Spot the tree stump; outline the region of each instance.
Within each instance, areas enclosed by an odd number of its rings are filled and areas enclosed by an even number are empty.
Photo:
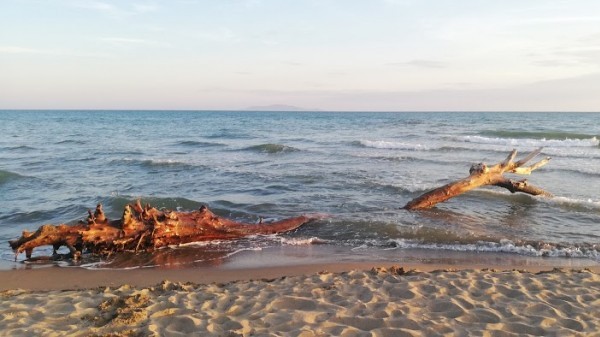
[[[54,249],[54,255],[61,246],[67,246],[71,257],[77,260],[84,251],[103,256],[125,251],[151,251],[161,247],[200,241],[234,239],[252,235],[264,235],[281,233],[291,231],[318,217],[304,215],[270,223],[249,224],[237,222],[217,216],[205,206],[191,212],[161,211],[148,205],[143,208],[139,199],[134,205],[126,205],[121,219],[111,221],[106,217],[101,204],[97,205],[95,212],[88,211],[87,221],[71,226],[63,224],[57,226],[51,225],[44,225],[34,232],[24,231],[20,238],[8,242],[15,253],[15,259],[23,251],[30,260],[33,249],[40,246],[51,245]]]

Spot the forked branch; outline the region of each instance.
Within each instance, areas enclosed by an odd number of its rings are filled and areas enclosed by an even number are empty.
[[[414,210],[430,208],[437,204],[481,186],[489,185],[496,186],[508,189],[511,193],[520,192],[535,195],[552,196],[552,194],[537,187],[530,185],[526,180],[516,181],[504,177],[504,173],[512,173],[522,175],[529,175],[533,171],[547,164],[550,160],[549,156],[529,166],[523,167],[526,163],[541,153],[542,147],[533,151],[522,159],[518,161],[514,161],[517,151],[513,150],[504,161],[490,167],[483,163],[473,165],[469,171],[470,175],[465,178],[445,185],[425,193],[407,203],[403,208],[409,210]]]

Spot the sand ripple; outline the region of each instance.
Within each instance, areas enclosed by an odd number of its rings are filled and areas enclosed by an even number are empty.
[[[577,336],[600,335],[600,276],[589,271],[556,271],[536,274],[514,271],[443,271],[427,273],[413,272],[406,273],[397,268],[368,270],[334,274],[325,272],[313,275],[220,284],[199,285],[165,282],[154,287],[138,288],[128,286],[72,291],[30,292],[14,290],[0,292],[0,336],[299,336],[431,336],[454,335],[511,336],[531,335],[538,336]]]

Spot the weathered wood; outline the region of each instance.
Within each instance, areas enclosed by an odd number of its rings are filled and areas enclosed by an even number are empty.
[[[126,205],[121,219],[112,221],[107,218],[100,204],[96,207],[95,213],[90,211],[86,222],[71,226],[63,224],[57,226],[51,225],[43,225],[35,233],[24,231],[21,237],[8,242],[15,253],[15,260],[21,252],[26,252],[27,258],[31,258],[32,250],[36,247],[50,245],[54,247],[54,255],[61,246],[68,247],[74,259],[78,259],[83,251],[88,251],[100,255],[109,255],[113,253],[127,251],[150,251],[165,246],[218,239],[234,239],[251,235],[257,235],[276,234],[293,230],[316,218],[309,216],[300,216],[269,223],[249,224],[237,222],[217,216],[205,206],[191,212],[161,211],[148,205],[142,207],[139,199],[134,205]]]
[[[532,171],[545,165],[550,160],[549,156],[532,165],[525,167],[522,166],[538,155],[539,155],[542,149],[540,148],[535,150],[520,160],[515,162],[517,151],[513,150],[505,160],[491,167],[486,166],[484,163],[473,165],[469,171],[470,175],[465,178],[445,185],[425,193],[407,203],[403,208],[409,210],[414,210],[430,208],[439,203],[479,187],[487,185],[502,187],[507,189],[513,193],[520,192],[535,195],[552,196],[552,194],[532,185],[528,184],[526,180],[514,181],[504,177],[504,173],[511,173],[523,175],[529,175]]]

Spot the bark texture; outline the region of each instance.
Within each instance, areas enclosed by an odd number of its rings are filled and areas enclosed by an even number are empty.
[[[542,148],[539,148],[518,161],[514,161],[517,151],[514,149],[504,161],[490,167],[483,163],[477,164],[471,167],[469,176],[461,180],[455,181],[430,191],[408,202],[403,208],[409,210],[414,210],[431,208],[437,204],[481,186],[490,185],[505,188],[513,193],[520,192],[535,195],[552,196],[552,194],[529,184],[526,180],[514,181],[505,177],[504,173],[512,173],[522,175],[529,175],[534,170],[547,164],[550,159],[549,157],[545,158],[534,164],[529,166],[523,166],[529,161],[541,153]]]
[[[25,252],[27,259],[31,258],[32,251],[36,247],[50,245],[54,247],[54,255],[61,246],[67,246],[75,260],[85,251],[104,256],[123,251],[150,251],[161,247],[199,241],[233,239],[251,235],[260,235],[275,234],[293,230],[316,218],[309,216],[300,216],[269,223],[250,224],[237,222],[217,216],[204,205],[197,211],[188,212],[162,211],[147,205],[143,208],[139,200],[134,205],[126,205],[121,219],[111,221],[106,217],[101,204],[98,204],[94,212],[89,211],[87,222],[81,222],[76,225],[44,225],[34,232],[24,231],[21,237],[8,242],[15,253],[15,259],[20,253]]]

